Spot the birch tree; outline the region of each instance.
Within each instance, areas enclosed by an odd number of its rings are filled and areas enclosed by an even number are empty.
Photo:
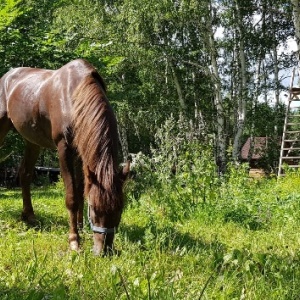
[[[235,1],[235,9],[234,9],[236,21],[236,29],[237,43],[239,64],[239,77],[238,92],[237,113],[237,117],[236,132],[234,138],[233,146],[232,157],[234,161],[238,161],[239,157],[240,147],[241,143],[241,139],[244,129],[246,117],[246,101],[248,97],[247,90],[247,74],[246,70],[245,47],[244,41],[245,37],[243,28],[244,26],[243,17],[240,10],[242,10],[238,1]]]
[[[224,117],[222,92],[223,88],[222,87],[221,80],[219,72],[218,59],[218,51],[215,40],[215,32],[213,26],[213,4],[211,0],[208,5],[208,14],[207,25],[208,41],[210,53],[211,65],[211,73],[214,91],[214,103],[216,111],[216,161],[219,168],[219,173],[225,173],[226,169],[226,164],[227,160],[226,155],[226,143],[224,129]]]
[[[299,69],[300,67],[300,1],[298,0],[291,0],[291,2],[293,6],[293,21],[295,29],[295,35],[297,47],[297,54]]]

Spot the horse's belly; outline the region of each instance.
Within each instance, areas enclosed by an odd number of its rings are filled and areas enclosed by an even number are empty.
[[[51,125],[39,122],[35,122],[31,120],[31,121],[24,123],[20,124],[16,123],[13,122],[16,129],[25,139],[32,143],[40,146],[46,148],[50,148],[55,149],[56,147],[51,135]]]
[[[11,120],[13,124],[16,129],[22,136],[24,138],[30,142],[46,148],[55,148],[55,144],[52,138],[52,126],[46,111],[41,111],[39,102],[31,100],[31,101],[15,96],[17,95],[12,94],[8,101],[8,116]]]

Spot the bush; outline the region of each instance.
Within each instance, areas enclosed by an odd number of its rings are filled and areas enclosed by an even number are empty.
[[[185,217],[188,212],[193,211],[198,204],[213,201],[217,198],[216,192],[219,182],[214,161],[212,141],[203,139],[197,135],[189,123],[182,118],[177,121],[171,117],[157,132],[155,136],[155,145],[151,150],[151,157],[141,154],[136,157],[135,166],[136,177],[133,183],[130,185],[129,194],[130,199],[138,200],[140,195],[146,191],[152,193],[157,205],[163,207],[165,212],[173,218],[180,218]]]
[[[198,214],[199,219],[204,214],[214,220],[241,225],[245,228],[251,230],[266,230],[280,219],[288,218],[287,211],[297,219],[300,219],[297,215],[300,210],[300,201],[298,191],[300,184],[300,176],[298,172],[291,172],[284,178],[278,181],[274,178],[263,178],[259,180],[254,180],[248,177],[248,164],[238,164],[228,163],[226,175],[222,177],[218,176],[214,159],[214,150],[212,141],[196,135],[190,125],[183,118],[177,121],[171,117],[156,133],[155,144],[152,148],[150,157],[139,153],[136,158],[135,165],[136,177],[129,185],[128,193],[129,203],[142,206],[147,212],[152,228],[155,220],[159,223],[163,217],[166,223],[175,221],[186,220]]]

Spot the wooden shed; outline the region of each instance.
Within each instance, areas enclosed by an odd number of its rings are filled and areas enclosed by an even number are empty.
[[[251,143],[251,138],[249,137],[244,144],[241,150],[240,157],[242,162],[248,162],[250,167],[249,174],[250,177],[261,177],[265,175],[266,173],[264,162],[264,159],[270,150],[269,139],[270,138],[264,137],[254,137],[252,141],[252,146]]]
[[[251,147],[251,140],[250,136],[246,141],[241,150],[241,160],[245,162],[246,161],[250,162],[249,163],[250,168],[254,168],[259,166],[259,162],[265,154],[267,150],[268,146],[268,138],[266,137],[256,137],[252,138],[253,139],[252,150]]]

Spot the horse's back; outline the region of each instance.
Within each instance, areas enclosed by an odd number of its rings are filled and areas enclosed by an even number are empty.
[[[54,148],[57,140],[66,134],[71,123],[72,99],[72,95],[78,85],[83,78],[94,70],[90,64],[83,60],[79,59],[71,62],[56,70],[52,70],[22,67],[10,70],[1,78],[0,85],[0,116],[6,114],[11,120],[15,127],[24,138],[43,147],[47,147]]]

